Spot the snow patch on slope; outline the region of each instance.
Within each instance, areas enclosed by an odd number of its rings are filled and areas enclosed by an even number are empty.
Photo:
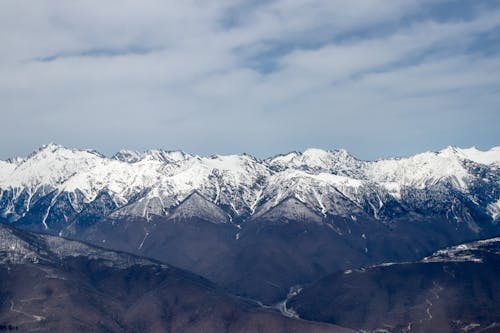
[[[127,268],[136,265],[158,265],[156,263],[146,259],[134,257],[129,255],[92,247],[82,243],[52,236],[43,236],[43,239],[52,253],[57,255],[61,259],[68,257],[78,257],[82,256],[94,260],[101,260],[106,265],[110,267]]]
[[[0,263],[4,264],[8,263],[15,264],[31,262],[37,262],[39,257],[32,245],[28,242],[18,237],[14,234],[12,229],[0,226]]]
[[[494,221],[498,219],[500,216],[500,199],[495,202],[490,204],[487,206],[487,210],[490,215],[493,219]]]
[[[0,264],[19,264],[32,263],[36,264],[45,261],[52,261],[55,257],[62,259],[69,257],[77,257],[81,256],[96,260],[101,260],[102,263],[110,267],[127,268],[136,265],[159,265],[158,263],[145,259],[132,256],[127,254],[104,250],[87,245],[79,242],[48,235],[33,234],[23,231],[21,236],[16,233],[21,232],[0,224]],[[161,266],[167,267],[165,264]]]
[[[194,192],[189,196],[177,206],[169,217],[169,219],[176,220],[189,219],[193,218],[197,218],[215,223],[224,223],[228,222],[228,217],[223,210],[216,205],[206,199],[200,194],[198,192]]]
[[[296,198],[287,198],[275,206],[267,209],[265,207],[262,211],[255,214],[255,218],[259,217],[268,220],[272,221],[285,220],[289,220],[309,222],[320,223],[322,222],[322,217],[317,214],[309,208],[302,202]]]
[[[464,244],[440,250],[436,252],[430,256],[423,259],[422,262],[478,262],[478,263],[482,262],[482,259],[477,257],[478,252],[492,252],[500,255],[500,247],[497,245],[500,244],[500,237],[493,238]],[[492,251],[491,245],[494,245],[494,249]]]

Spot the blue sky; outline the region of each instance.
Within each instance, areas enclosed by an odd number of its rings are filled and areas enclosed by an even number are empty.
[[[0,1],[0,61],[0,158],[26,154],[44,143],[55,142],[71,147],[90,148],[109,154],[123,148],[142,150],[152,148],[179,149],[198,154],[248,153],[261,157],[312,147],[328,149],[345,148],[361,159],[407,155],[427,150],[436,150],[449,145],[487,149],[500,143],[500,1],[390,0],[337,1],[333,0],[233,1],[94,0],[76,1]]]

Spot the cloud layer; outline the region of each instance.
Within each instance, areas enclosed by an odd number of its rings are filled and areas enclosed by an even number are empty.
[[[262,157],[281,152],[309,147],[345,148],[362,158],[407,154],[448,145],[489,147],[500,143],[500,1],[359,0],[355,1],[310,0],[252,1],[128,1],[106,0],[77,2],[16,0],[0,2],[0,99],[1,105],[0,158],[23,154],[44,143],[53,141],[70,146],[95,148],[109,154],[121,148],[143,149],[152,148],[180,149],[199,154],[247,152]]]

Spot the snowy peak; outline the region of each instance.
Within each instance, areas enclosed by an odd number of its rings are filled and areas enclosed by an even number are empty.
[[[40,222],[62,220],[69,224],[83,211],[103,205],[97,202],[100,193],[106,193],[106,211],[96,213],[91,216],[135,216],[149,219],[152,215],[169,216],[200,216],[205,214],[205,219],[224,222],[228,219],[242,221],[259,216],[284,203],[286,198],[295,198],[305,207],[319,217],[362,215],[380,219],[414,211],[420,214],[441,214],[453,220],[470,215],[467,206],[498,220],[500,196],[499,146],[483,152],[474,148],[464,149],[449,147],[437,152],[427,152],[409,157],[371,161],[360,161],[344,150],[309,149],[261,160],[248,155],[216,155],[208,157],[190,155],[181,151],[152,150],[141,152],[122,150],[110,158],[93,151],[69,149],[53,143],[40,148],[27,158],[9,161],[0,161],[0,218],[12,223],[24,219],[39,218]]]
[[[330,172],[336,174],[349,174],[357,168],[361,167],[363,163],[352,156],[345,150],[336,150],[330,151],[314,148],[310,148],[302,152],[292,152],[285,155],[279,155],[266,160],[266,162],[273,170],[282,171],[288,169],[292,169],[307,170],[317,172]]]
[[[61,184],[75,174],[81,172],[88,170],[96,166],[99,161],[103,159],[102,155],[95,152],[83,150],[69,149],[53,144],[43,146],[33,153],[27,158],[22,160],[15,168],[10,170],[12,172],[0,172],[0,176],[4,176],[0,180],[0,188],[10,187],[31,186],[43,185],[48,186],[54,186]]]
[[[142,154],[136,151],[128,150],[121,150],[114,155],[113,155],[112,159],[114,159],[122,162],[133,163],[140,161],[142,158]]]
[[[309,208],[302,202],[298,199],[294,197],[288,197],[283,200],[276,205],[268,209],[265,208],[257,213],[254,218],[258,218],[271,221],[287,221],[287,220],[308,222],[321,223],[323,218]]]
[[[168,218],[172,220],[188,220],[194,218],[196,218],[214,223],[224,223],[229,222],[229,216],[220,208],[201,195],[198,191],[194,191],[176,207],[174,209],[172,213]]]
[[[379,182],[390,182],[397,183],[404,186],[414,186],[420,188],[425,188],[438,182],[443,179],[454,177],[457,187],[464,188],[467,186],[466,181],[469,176],[469,174],[461,160],[451,156],[431,152],[427,152],[407,158],[401,159],[393,159],[381,160],[369,163],[366,169],[366,174],[369,178]]]
[[[500,165],[500,147],[494,147],[486,151],[482,151],[474,147],[464,149],[450,146],[438,152],[440,156],[453,157],[458,158],[462,160],[467,160],[472,161],[476,163],[488,165],[497,164],[495,165]]]
[[[149,150],[142,154],[142,161],[154,161],[168,163],[172,163],[182,161],[191,158],[192,156],[181,151],[174,151],[154,150]]]
[[[50,144],[43,145],[36,150],[27,158],[20,160],[25,161],[31,159],[44,159],[52,157],[53,158],[70,158],[77,155],[93,155],[97,157],[103,158],[105,156],[94,150],[88,149],[74,149],[68,148],[58,144],[52,143],[48,143]]]
[[[122,162],[135,163],[141,161],[146,161],[169,162],[175,162],[185,160],[193,156],[188,154],[181,151],[150,150],[143,152],[134,151],[130,150],[121,150],[111,158]]]
[[[387,159],[380,160],[367,163],[365,169],[365,175],[369,179],[375,180],[376,182],[388,184],[392,188],[400,186],[408,186],[423,189],[437,184],[444,181],[451,183],[459,190],[467,192],[470,183],[474,181],[475,175],[471,174],[467,164],[471,162],[473,163],[485,165],[490,168],[494,173],[498,174],[498,165],[500,165],[500,147],[495,147],[487,151],[481,151],[475,148],[462,149],[455,147],[448,147],[438,152],[426,152],[405,158]]]

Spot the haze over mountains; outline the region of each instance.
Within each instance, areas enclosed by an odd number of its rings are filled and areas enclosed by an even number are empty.
[[[362,274],[355,270],[391,262],[408,262],[415,275],[427,287],[443,274],[439,269],[431,275],[420,260],[443,248],[467,242],[500,236],[500,146],[487,151],[449,147],[437,152],[427,152],[410,157],[370,161],[358,160],[344,150],[327,151],[315,149],[281,155],[262,160],[246,155],[200,157],[177,151],[154,150],[145,152],[122,151],[109,158],[94,151],[71,149],[49,143],[27,157],[0,161],[0,222],[22,229],[75,239],[115,251],[124,251],[179,267],[209,279],[226,292],[245,298],[252,303],[281,310],[282,314],[329,322],[356,329],[376,330],[386,324],[373,319],[386,314],[370,312],[357,303],[353,319],[346,315],[351,306],[340,298],[331,298],[331,303],[314,303],[315,294],[324,290],[326,296],[344,292],[334,287],[345,280],[342,272],[352,270],[352,277]],[[417,310],[414,318],[392,316],[389,331],[400,332],[421,315]],[[463,311],[463,315],[482,329],[496,319],[495,315],[478,318]],[[455,317],[446,315],[438,324],[452,332],[467,326],[451,324]],[[409,297],[404,290],[394,294],[392,287],[382,286],[398,305]],[[384,270],[372,276],[374,280],[395,276],[404,279],[405,274]],[[363,276],[359,277],[361,292],[367,292],[374,285]],[[495,261],[486,261],[483,270],[494,280],[498,273],[490,266]],[[481,309],[498,309],[493,291],[490,287],[490,302]],[[412,332],[423,332],[431,326],[414,324]],[[476,281],[473,274],[457,282]],[[347,293],[349,300],[360,296]],[[304,293],[292,298],[303,287]],[[471,296],[468,303],[478,299]]]

